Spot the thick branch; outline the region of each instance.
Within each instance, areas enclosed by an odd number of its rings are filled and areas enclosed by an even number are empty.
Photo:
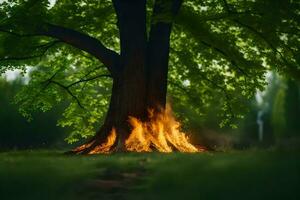
[[[107,48],[97,39],[86,34],[84,34],[74,30],[60,26],[51,24],[47,24],[46,27],[41,30],[40,30],[39,34],[59,39],[60,40],[77,48],[87,52],[94,56],[98,59],[106,66],[113,76],[117,73],[118,73],[117,67],[118,65],[119,55],[115,52]]]
[[[37,33],[31,34],[26,34],[15,32],[11,30],[7,30],[0,27],[0,32],[12,35],[18,37],[30,37],[47,36],[58,39],[62,42],[69,44],[90,54],[94,56],[102,62],[108,69],[113,76],[118,73],[118,69],[119,55],[115,52],[107,48],[97,39],[88,35],[71,29],[56,25],[50,24],[45,24]],[[30,59],[42,56],[43,55],[33,55],[29,56],[25,56],[3,59],[1,60],[15,60]]]

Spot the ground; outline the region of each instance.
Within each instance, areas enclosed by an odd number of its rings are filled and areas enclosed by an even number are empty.
[[[257,150],[232,152],[188,154],[177,153],[167,154],[154,153],[144,154],[124,154],[81,156],[70,156],[64,155],[60,152],[48,151],[28,151],[6,152],[0,153],[0,200],[23,200],[27,199],[34,200],[57,200],[116,199],[120,200],[125,199],[133,200],[137,199],[154,200],[170,199],[174,200],[189,199],[202,199],[206,200],[227,199],[233,200],[238,199],[273,199],[300,199],[300,152],[287,152],[271,150],[265,151]]]

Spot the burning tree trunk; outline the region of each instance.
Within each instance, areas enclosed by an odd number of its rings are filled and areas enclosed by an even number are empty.
[[[113,83],[111,100],[105,122],[94,138],[90,142],[75,149],[74,153],[107,153],[113,151],[150,151],[155,150],[169,152],[173,150],[177,150],[187,152],[196,152],[200,150],[190,144],[184,133],[179,131],[179,126],[172,115],[170,108],[166,109],[167,80],[170,40],[170,36],[173,18],[179,10],[181,4],[181,0],[156,0],[153,12],[151,29],[148,40],[146,28],[146,0],[113,0],[114,5],[117,16],[120,35],[121,54],[119,59],[114,66],[117,70],[113,75]],[[163,21],[155,21],[164,15],[168,18]]]

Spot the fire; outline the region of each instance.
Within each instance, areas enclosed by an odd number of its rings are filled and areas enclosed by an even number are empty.
[[[155,149],[160,152],[172,152],[173,150],[177,150],[181,152],[199,152],[204,150],[200,149],[190,143],[188,137],[185,133],[180,130],[180,124],[175,118],[169,105],[167,105],[166,109],[160,113],[154,115],[154,113],[151,109],[149,112],[149,121],[143,122],[138,119],[133,117],[129,117],[129,122],[132,127],[132,131],[128,138],[125,142],[125,146],[128,151],[143,152],[151,152]]]
[[[95,147],[92,151],[89,152],[89,154],[106,153],[110,153],[111,149],[111,148],[115,143],[117,136],[115,128],[113,128],[109,136],[107,137],[107,141],[104,143],[100,145]]]
[[[125,150],[135,152],[153,152],[151,151],[168,152],[176,151],[185,152],[189,152],[191,153],[204,151],[204,148],[199,148],[190,143],[188,136],[180,130],[180,124],[175,118],[172,112],[170,105],[167,105],[166,109],[159,113],[154,114],[153,110],[149,110],[148,121],[144,122],[134,117],[129,117],[128,121],[132,128],[132,130],[129,136],[125,142]],[[115,128],[113,128],[105,142],[100,145],[96,145],[95,141],[85,144],[73,150],[78,153],[83,152],[87,149],[92,149],[87,153],[92,154],[105,153],[109,153],[113,151],[116,147],[117,137],[117,133]]]
[[[112,147],[115,143],[117,136],[115,128],[114,127],[107,138],[106,142],[101,144],[102,145],[98,145],[92,150],[87,153],[89,154],[108,153],[110,153]],[[85,150],[91,147],[95,142],[96,141],[92,141],[92,142],[82,145],[78,147],[73,150],[75,152],[80,153]]]

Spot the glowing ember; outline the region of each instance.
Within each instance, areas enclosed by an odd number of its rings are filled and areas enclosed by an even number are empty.
[[[133,129],[129,137],[125,143],[126,148],[128,151],[145,152],[151,152],[154,150],[161,152],[172,152],[173,150],[177,150],[181,152],[199,152],[204,150],[200,149],[191,144],[186,134],[180,131],[180,123],[176,121],[176,120],[172,113],[171,107],[167,104],[167,108],[162,112],[155,115],[154,116],[153,111],[149,111],[149,121],[145,122],[142,122],[136,118],[132,117],[129,117],[129,122]]]

